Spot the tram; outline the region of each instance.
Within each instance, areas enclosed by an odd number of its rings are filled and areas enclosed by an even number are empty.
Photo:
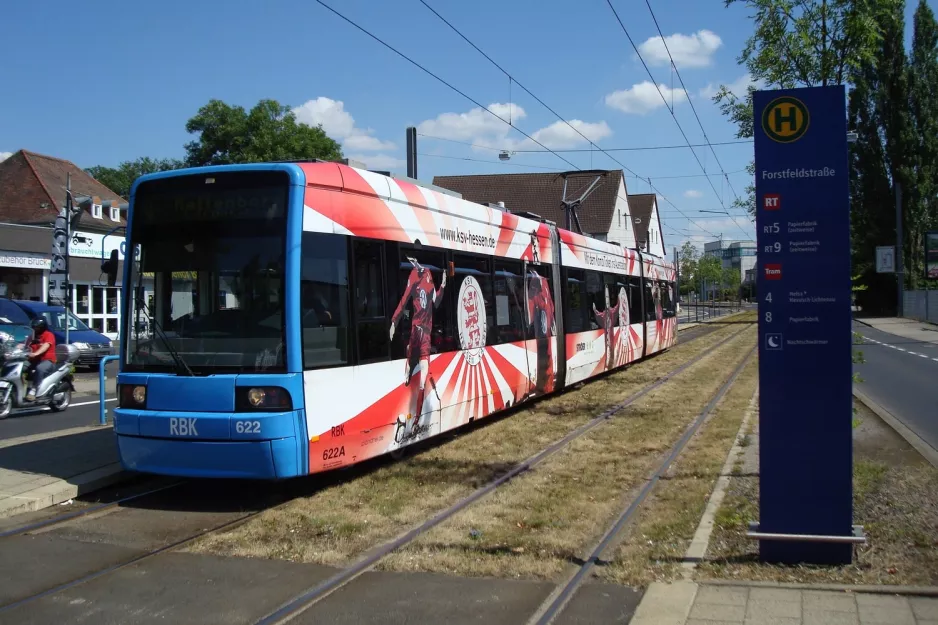
[[[673,346],[677,335],[675,267],[662,259],[567,231],[546,221],[467,201],[447,192],[336,163],[312,162],[216,166],[144,175],[134,183],[129,204],[126,246],[135,251],[124,264],[120,367],[114,425],[121,462],[130,471],[179,476],[280,479],[331,470],[385,454],[636,361]]]

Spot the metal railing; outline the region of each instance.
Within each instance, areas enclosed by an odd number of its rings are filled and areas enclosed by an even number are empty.
[[[119,359],[119,355],[109,355],[102,358],[99,364],[100,401],[99,404],[100,408],[99,425],[107,425],[106,388],[106,368],[108,362]]]

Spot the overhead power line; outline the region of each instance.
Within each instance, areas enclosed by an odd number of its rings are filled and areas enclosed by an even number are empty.
[[[714,148],[714,144],[710,141],[692,99],[688,97],[687,98],[689,104],[704,138],[728,186],[736,199],[738,199],[738,195],[722,165]],[[671,65],[674,70],[676,75],[683,90],[687,95],[687,89],[685,85],[671,53],[665,37],[658,22],[649,0],[645,0],[647,6],[669,58]],[[733,220],[736,225],[741,228],[734,218]]]
[[[584,134],[521,83],[512,75],[475,44],[458,29],[435,10],[424,0],[419,0],[423,5],[498,69],[509,79],[509,85],[516,84],[523,90],[591,145],[604,154],[625,170],[637,177],[641,178],[638,174],[630,169]],[[649,185],[669,204],[681,213],[681,209],[651,184],[649,179]],[[716,236],[711,232],[685,215],[689,222],[693,223],[703,231]],[[555,155],[557,153],[551,150]]]
[[[450,142],[470,146],[476,148],[500,152],[505,151],[519,153],[546,153],[545,150],[518,149],[502,148],[484,145],[421,133],[417,135],[430,139]],[[618,148],[602,148],[601,151],[606,152],[639,151],[649,151],[673,149],[686,149],[688,145],[661,145],[659,146],[642,146]],[[700,144],[692,144],[692,147],[723,146],[753,144],[753,139],[728,141]],[[591,148],[568,148],[564,149],[556,148],[550,151],[557,153],[590,153],[596,151]]]
[[[662,92],[645,60],[621,19],[621,18],[610,0],[606,0],[616,19],[632,47],[642,64],[651,81],[662,100],[695,159],[702,171],[706,174],[706,169],[701,162],[695,150],[691,147],[691,143],[684,130],[677,118],[673,108],[668,105],[667,99]],[[712,180],[707,178],[709,184],[724,210],[726,208],[722,197],[713,184]],[[684,92],[686,99],[690,99],[685,88]],[[738,223],[736,225],[742,230]]]

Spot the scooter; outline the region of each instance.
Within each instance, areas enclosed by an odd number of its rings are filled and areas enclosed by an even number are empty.
[[[73,363],[78,359],[80,351],[71,344],[56,345],[57,368],[46,376],[32,401],[27,400],[26,396],[31,375],[27,374],[29,356],[28,339],[23,343],[12,343],[5,341],[0,344],[2,363],[0,370],[0,420],[15,412],[46,406],[56,412],[65,411],[71,402],[71,395],[74,390],[73,381]]]

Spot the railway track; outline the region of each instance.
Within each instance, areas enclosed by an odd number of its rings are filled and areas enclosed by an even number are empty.
[[[405,534],[372,550],[364,558],[296,598],[259,622],[272,623],[291,618],[371,568],[388,554],[406,544],[482,497],[536,466],[606,420],[706,357],[710,352],[728,343],[746,331],[755,322],[745,322],[743,328],[718,342],[711,349],[693,357],[620,403],[606,410],[514,468]],[[12,611],[79,585],[89,582],[186,546],[213,533],[228,531],[255,518],[262,513],[288,504],[313,486],[317,490],[337,481],[354,479],[354,475],[370,469],[366,467],[351,467],[353,476],[336,472],[322,475],[314,484],[307,482],[297,489],[287,488],[287,492],[259,498],[256,505],[193,532],[186,532],[162,544],[142,551],[136,555],[38,591],[0,606],[0,620]],[[0,550],[4,539],[45,532],[91,516],[118,512],[128,504],[140,504],[150,498],[163,497],[191,484],[193,480],[179,480],[108,502],[0,532]],[[716,332],[722,325],[714,323],[696,327],[682,333],[680,344],[685,344]],[[445,444],[449,439],[430,441],[420,446]],[[385,463],[389,460],[380,460],[370,465]],[[486,422],[482,422],[473,427],[484,427]]]
[[[507,473],[491,481],[407,532],[370,550],[359,560],[289,601],[273,612],[256,622],[256,625],[272,625],[289,622],[319,602],[371,569],[391,553],[409,544],[433,528],[520,475],[533,469],[574,441],[708,356],[709,350],[694,357],[644,387],[620,403],[602,412],[564,437],[538,452]],[[710,401],[703,413],[697,417],[672,450],[668,457],[613,527],[600,542],[601,552],[629,519],[650,491],[659,476],[670,465],[730,387],[754,353],[753,348]],[[569,583],[554,593],[562,603],[550,613],[551,606],[541,608],[553,620],[582,581],[595,561],[591,557]],[[712,346],[710,352],[717,349],[739,337],[752,326],[747,324],[743,329],[733,333]]]

